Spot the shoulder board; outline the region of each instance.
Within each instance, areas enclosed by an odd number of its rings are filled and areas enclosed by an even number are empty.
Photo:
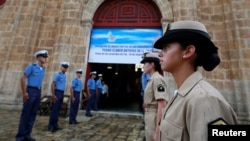
[[[208,125],[228,125],[226,121],[222,118],[220,118],[222,117],[218,118],[208,123]]]

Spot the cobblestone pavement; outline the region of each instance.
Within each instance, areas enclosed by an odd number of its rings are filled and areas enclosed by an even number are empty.
[[[64,129],[58,131],[54,133],[47,131],[47,128],[49,117],[48,115],[37,115],[36,121],[31,135],[38,141],[142,141],[143,139],[144,133],[142,120],[142,116],[139,114],[132,114],[134,115],[125,114],[98,112],[92,112],[93,117],[89,118],[84,116],[85,110],[80,110],[77,119],[80,123],[76,125],[68,125],[68,117],[61,116],[59,120],[59,126]],[[15,136],[17,132],[18,125],[21,112],[20,111],[0,110],[0,141],[15,141]]]

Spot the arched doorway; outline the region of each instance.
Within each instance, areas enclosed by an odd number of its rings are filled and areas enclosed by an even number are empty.
[[[152,50],[152,46],[155,39],[162,35],[161,20],[161,14],[158,8],[152,0],[106,0],[99,6],[94,15],[93,20],[93,27],[91,35],[87,73],[88,77],[89,72],[94,70],[104,75],[104,79],[107,83],[110,89],[110,95],[107,109],[114,110],[121,110],[138,111],[140,106],[140,88],[141,90],[140,80],[141,70],[135,66],[140,62],[142,54],[146,50]]]

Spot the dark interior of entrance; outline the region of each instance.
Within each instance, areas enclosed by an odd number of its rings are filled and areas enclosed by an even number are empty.
[[[107,64],[91,63],[91,70],[96,71],[97,71],[98,75],[99,73],[103,74],[103,80],[105,81],[109,88],[109,97],[107,101],[107,107],[102,110],[112,111],[116,111],[127,112],[125,111],[134,112],[140,112],[141,110],[141,104],[142,100],[140,95],[141,87],[141,76],[142,72],[140,69],[136,70],[135,69],[135,65],[133,64]]]

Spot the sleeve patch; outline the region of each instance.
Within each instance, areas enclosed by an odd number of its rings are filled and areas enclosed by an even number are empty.
[[[219,118],[215,120],[210,122],[208,125],[227,125],[227,123],[223,118]]]
[[[159,84],[157,87],[157,91],[160,92],[165,92],[165,89],[162,84]]]

